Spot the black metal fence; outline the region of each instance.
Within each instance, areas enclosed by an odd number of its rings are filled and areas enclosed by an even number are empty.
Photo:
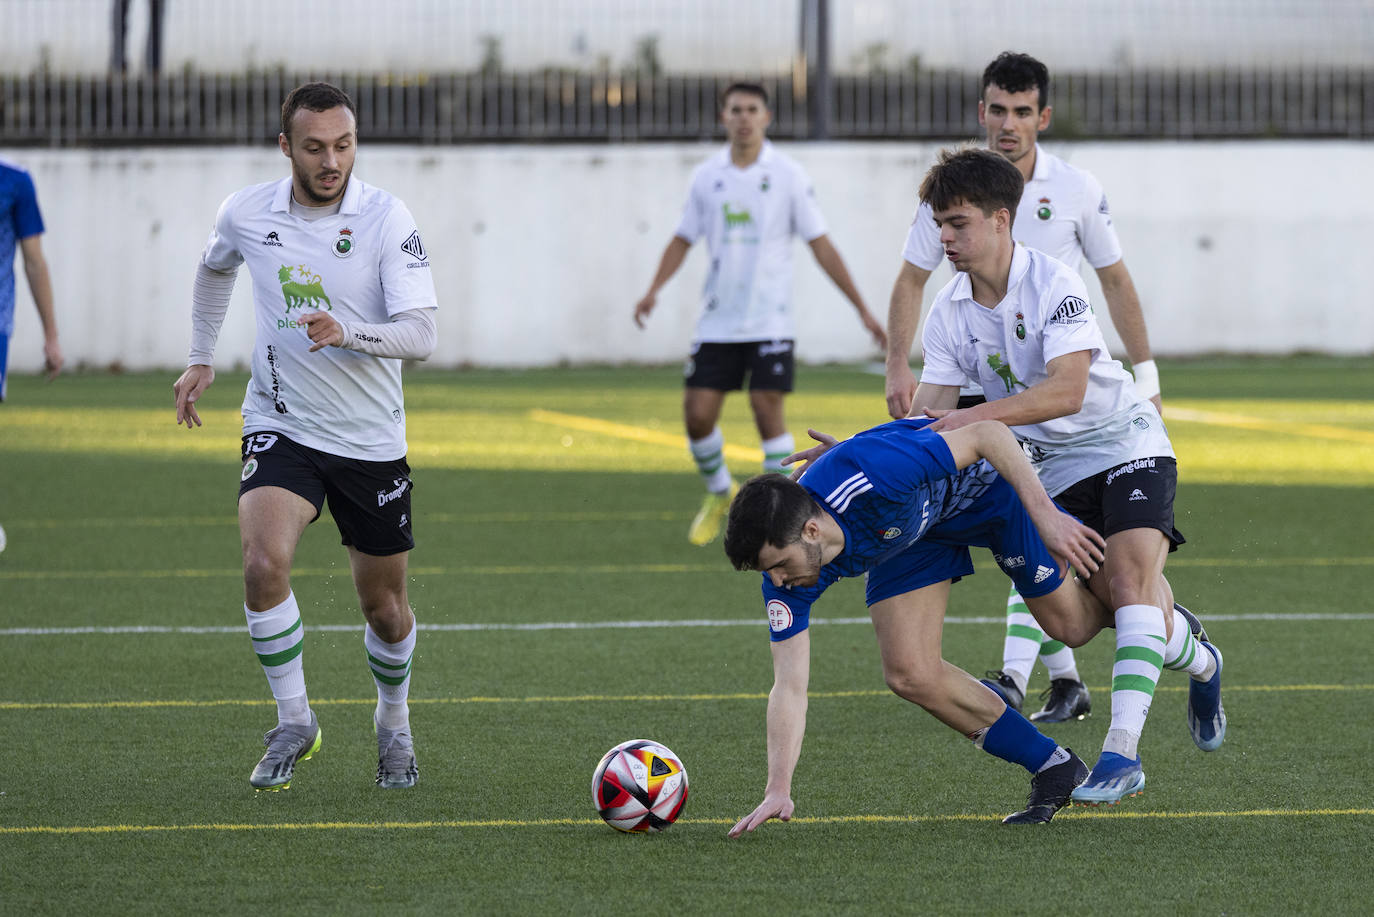
[[[276,138],[281,100],[293,85],[324,78],[345,88],[358,104],[360,133],[370,141],[422,143],[698,140],[717,136],[717,95],[730,80],[723,76],[645,76],[635,71],[576,72],[551,70],[535,73],[451,73],[405,77],[276,71],[235,75],[184,73],[153,78],[38,74],[0,77],[0,145],[67,146],[188,143],[257,145]],[[1189,71],[1142,70],[1059,74],[1051,91],[1055,115],[1051,136],[1060,139],[1172,138],[1374,138],[1374,65],[1367,68]],[[968,71],[936,70],[832,77],[829,88],[827,135],[833,139],[958,139],[977,135],[978,75]],[[774,125],[769,134],[783,139],[815,136],[805,80],[785,75],[761,78],[773,97]]]

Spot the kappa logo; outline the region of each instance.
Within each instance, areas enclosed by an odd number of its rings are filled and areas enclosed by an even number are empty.
[[[771,599],[766,606],[770,629],[774,632],[784,632],[792,626],[794,617],[790,607],[783,601],[779,599]]]
[[[1054,569],[1042,565],[1038,565],[1034,580],[1034,582],[1038,584],[1044,581],[1054,574]]]
[[[267,246],[284,247],[276,231],[271,231],[266,234],[261,244]]]
[[[1132,490],[1132,492],[1128,499],[1128,502],[1143,501],[1148,501],[1148,497],[1138,488]]]
[[[902,530],[896,526],[891,526],[881,533],[884,540],[891,540],[897,538],[902,534]]]
[[[423,262],[427,260],[427,254],[422,243],[418,230],[414,230],[401,245],[401,249],[419,261]]]
[[[1070,295],[1065,297],[1049,318],[1049,322],[1057,324],[1074,324],[1083,322],[1085,319],[1081,317],[1089,308],[1088,302],[1078,297]]]

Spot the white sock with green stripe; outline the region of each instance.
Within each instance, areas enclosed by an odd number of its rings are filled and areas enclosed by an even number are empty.
[[[730,474],[723,456],[724,438],[720,429],[717,427],[704,438],[695,440],[689,439],[689,448],[698,470],[702,477],[708,490],[714,493],[726,493],[730,488]]]
[[[287,599],[278,605],[262,612],[254,612],[244,606],[248,628],[253,647],[266,675],[277,706],[279,724],[308,725],[311,716],[306,691],[302,659],[304,630],[294,593],[289,593]]]
[[[766,473],[772,472],[785,473],[785,468],[782,464],[782,460],[795,451],[795,440],[791,433],[785,433],[779,436],[763,440],[761,446],[764,455],[763,470]]]
[[[410,633],[398,643],[390,644],[383,641],[368,624],[365,628],[365,645],[369,664],[378,692],[376,719],[380,725],[390,729],[401,729],[408,725],[409,710],[407,700],[417,628],[412,626]]]
[[[1046,637],[1034,617],[1030,614],[1023,599],[1013,586],[1008,597],[1006,630],[1004,644],[1002,671],[1013,679],[1024,695],[1041,643]]]
[[[1163,611],[1159,608],[1147,605],[1125,605],[1115,611],[1116,637],[1116,654],[1112,674],[1112,716],[1103,751],[1114,752],[1129,758],[1136,758],[1138,743],[1163,666],[1165,643]]]
[[[1078,682],[1082,681],[1076,666],[1076,659],[1073,650],[1061,642],[1053,639],[1046,635],[1039,648],[1039,659],[1046,666],[1049,676],[1052,680],[1067,679]]]
[[[1215,672],[1215,658],[1210,652],[1206,651],[1191,633],[1187,620],[1176,610],[1172,610],[1173,618],[1173,634],[1166,647],[1164,668],[1188,673],[1193,678],[1200,681],[1208,681]]]

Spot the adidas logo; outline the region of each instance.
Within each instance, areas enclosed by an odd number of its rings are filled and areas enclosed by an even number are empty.
[[[1138,501],[1147,501],[1148,497],[1138,488],[1135,488],[1128,499],[1129,502]]]
[[[1034,580],[1035,583],[1039,584],[1054,574],[1054,570],[1043,565],[1038,565]]]

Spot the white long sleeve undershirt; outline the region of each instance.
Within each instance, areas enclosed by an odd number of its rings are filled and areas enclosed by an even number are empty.
[[[372,323],[338,321],[343,334],[342,348],[382,357],[402,359],[425,360],[431,355],[437,342],[437,328],[432,308],[418,308],[397,313],[390,322]],[[227,313],[237,273],[213,270],[202,263],[197,267],[192,294],[192,338],[188,365],[212,365],[214,350],[221,327]]]

